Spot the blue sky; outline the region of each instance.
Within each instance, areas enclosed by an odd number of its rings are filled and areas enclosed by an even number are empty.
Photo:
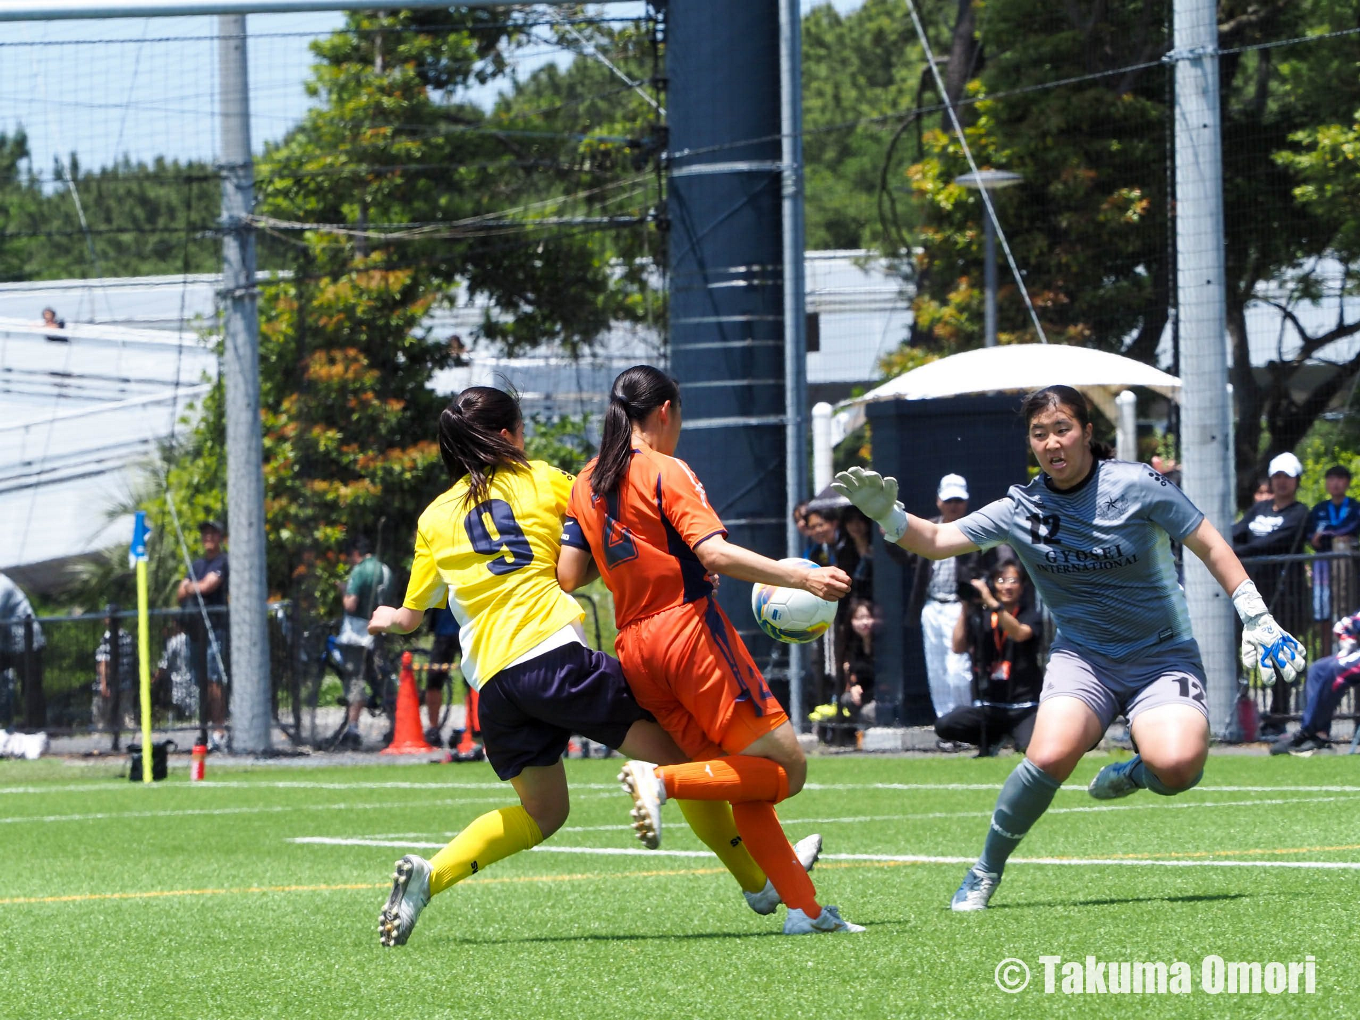
[[[77,152],[84,167],[106,165],[124,153],[145,161],[160,155],[211,160],[217,153],[216,17],[6,23],[0,33],[0,131],[11,132],[21,124],[28,134],[34,169],[46,177],[53,173],[53,155]],[[278,138],[303,115],[310,101],[303,90],[311,61],[308,42],[341,26],[341,13],[251,15],[248,19],[253,142],[257,152],[266,141]],[[515,65],[522,75],[562,55],[531,43]],[[642,10],[642,4],[620,3],[609,6],[610,15],[633,16]],[[862,0],[830,0],[842,12],[858,7]],[[804,0],[805,10],[818,0]]]

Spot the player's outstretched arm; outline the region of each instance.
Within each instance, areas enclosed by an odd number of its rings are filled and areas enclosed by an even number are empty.
[[[700,543],[694,550],[706,571],[754,583],[764,583],[800,589],[827,600],[837,601],[849,593],[851,582],[850,576],[838,567],[813,568],[774,560],[740,546],[728,542],[720,535],[715,535]]]
[[[385,633],[408,634],[418,628],[424,619],[424,612],[403,607],[399,608],[380,606],[375,609],[366,629],[371,634]]]
[[[836,474],[832,484],[833,489],[844,496],[881,527],[887,541],[898,545],[912,553],[933,560],[944,559],[975,551],[980,548],[967,539],[955,524],[938,524],[907,513],[897,498],[898,483],[895,478],[856,466]]]
[[[1231,597],[1243,624],[1241,651],[1242,664],[1249,673],[1259,669],[1262,681],[1269,686],[1278,678],[1287,684],[1303,673],[1306,657],[1300,642],[1277,624],[1235,553],[1218,531],[1205,519],[1185,540],[1184,545],[1201,560],[1214,578]]]
[[[598,576],[598,568],[590,551],[563,544],[560,549],[557,570],[557,580],[564,592],[571,593],[589,582]]]

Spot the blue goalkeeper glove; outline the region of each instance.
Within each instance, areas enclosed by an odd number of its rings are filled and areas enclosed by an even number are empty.
[[[1278,680],[1284,683],[1291,683],[1302,673],[1306,663],[1305,653],[1299,641],[1280,627],[1268,610],[1252,580],[1244,580],[1231,596],[1243,624],[1241,651],[1242,664],[1249,674],[1259,668],[1263,684],[1270,686]]]

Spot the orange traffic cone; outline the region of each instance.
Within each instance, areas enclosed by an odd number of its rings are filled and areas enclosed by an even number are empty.
[[[412,664],[412,653],[408,651],[402,654],[399,685],[396,703],[393,741],[380,754],[402,754],[425,753],[435,750],[425,741],[420,721],[419,703]]]

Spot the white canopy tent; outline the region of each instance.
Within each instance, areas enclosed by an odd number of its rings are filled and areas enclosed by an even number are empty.
[[[999,392],[1027,392],[1060,382],[1078,389],[1117,427],[1120,451],[1133,448],[1132,400],[1118,395],[1134,386],[1149,389],[1178,402],[1182,383],[1174,376],[1130,358],[1087,348],[1057,344],[1023,344],[977,349],[937,360],[901,375],[856,398],[841,403],[831,419],[829,440],[832,448],[865,422],[865,404],[876,401],[900,399],[914,400]],[[817,411],[814,407],[814,462],[830,465],[830,449],[822,450],[825,440],[818,442]]]

